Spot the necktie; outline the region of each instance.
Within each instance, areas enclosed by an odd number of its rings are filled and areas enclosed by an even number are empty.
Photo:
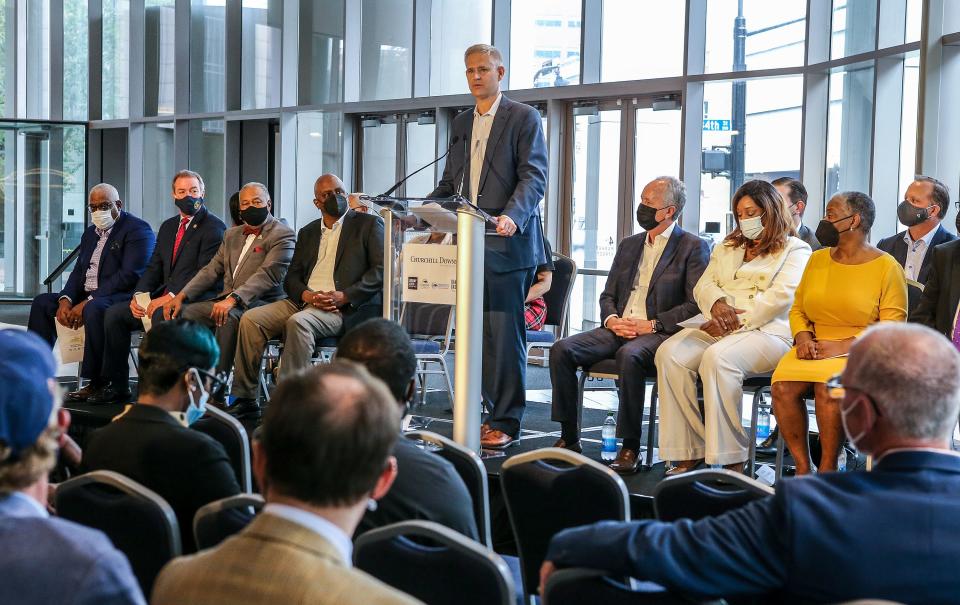
[[[187,225],[191,219],[184,216],[181,220],[178,231],[176,236],[174,248],[173,252],[172,263],[175,263],[179,252],[180,247]]]
[[[252,235],[259,236],[261,232],[261,228],[259,227],[253,228],[255,227],[245,226],[243,230],[243,235],[246,236]]]

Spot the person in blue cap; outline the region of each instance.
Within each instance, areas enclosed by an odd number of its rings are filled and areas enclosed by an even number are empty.
[[[59,406],[59,388],[55,381],[56,366],[48,344],[35,334],[20,330],[0,330],[0,568],[4,571],[0,585],[0,603],[144,603],[143,596],[126,558],[103,533],[65,520],[50,517],[46,508],[49,472],[55,465],[60,444],[65,440],[70,415]]]

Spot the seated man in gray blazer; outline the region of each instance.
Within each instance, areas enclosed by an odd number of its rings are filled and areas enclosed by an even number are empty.
[[[293,255],[295,235],[292,229],[271,214],[272,202],[267,188],[260,183],[250,182],[240,190],[240,214],[245,224],[230,228],[225,232],[223,241],[212,260],[198,272],[174,298],[164,304],[164,319],[180,316],[202,323],[215,331],[221,354],[216,368],[217,372],[228,372],[233,364],[240,318],[246,310],[284,298],[282,283]],[[211,300],[197,300],[221,279],[224,285],[221,293]]]
[[[618,365],[620,414],[617,430],[624,443],[611,468],[620,473],[634,473],[638,467],[646,375],[655,375],[654,358],[659,344],[681,329],[677,324],[697,314],[698,309],[693,297],[693,289],[710,260],[707,243],[674,223],[685,203],[685,186],[674,177],[659,177],[644,186],[637,212],[637,219],[644,232],[624,239],[620,244],[599,301],[603,326],[558,341],[551,349],[552,419],[561,423],[561,437],[554,446],[580,452],[576,369],[613,357]]]
[[[300,230],[292,260],[284,285],[288,297],[245,313],[240,321],[238,346],[232,392],[236,399],[230,410],[237,418],[258,418],[261,412],[256,400],[261,357],[268,340],[284,335],[284,345],[280,363],[281,379],[308,366],[317,343],[322,339],[339,335],[365,319],[381,315],[384,225],[381,217],[349,210],[344,184],[335,174],[325,174],[316,180],[314,202],[322,216]]]

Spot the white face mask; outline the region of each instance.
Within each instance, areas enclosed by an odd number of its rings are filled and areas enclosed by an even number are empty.
[[[742,219],[741,218],[740,225],[741,232],[747,239],[756,240],[761,236],[764,228],[761,220],[763,215]]]
[[[114,225],[115,221],[111,210],[99,210],[91,213],[92,222],[96,227],[102,231],[109,229]]]
[[[855,450],[860,451],[857,441],[861,440],[868,431],[867,429],[863,429],[855,435],[852,435],[848,427],[847,418],[848,414],[857,406],[861,404],[859,399],[855,404],[844,409],[843,407],[840,408],[841,416],[841,421],[844,432]]]
[[[202,417],[206,411],[206,404],[209,398],[210,394],[203,386],[203,381],[199,373],[195,368],[191,368],[188,373],[192,374],[200,391],[199,399],[195,401],[192,386],[188,391],[188,395],[190,403],[185,413],[185,419],[187,426],[191,425]]]

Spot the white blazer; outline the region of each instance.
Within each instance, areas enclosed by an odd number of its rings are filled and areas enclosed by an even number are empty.
[[[714,247],[709,264],[694,289],[694,298],[704,316],[712,320],[711,308],[719,298],[725,298],[727,303],[746,312],[739,316],[742,325],[738,331],[758,330],[791,341],[792,337],[789,325],[789,311],[793,303],[795,292],[811,253],[810,245],[792,235],[782,250],[775,254],[758,257],[747,263],[743,263],[744,249],[726,246],[722,241]]]

